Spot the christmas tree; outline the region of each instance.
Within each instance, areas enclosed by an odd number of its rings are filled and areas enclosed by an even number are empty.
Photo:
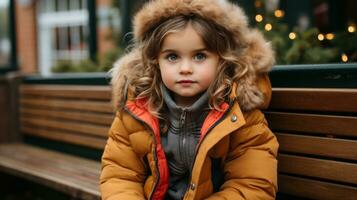
[[[304,64],[325,63],[348,62],[352,62],[357,61],[357,35],[355,31],[355,26],[352,24],[348,26],[348,31],[343,32],[322,34],[316,27],[289,27],[288,24],[283,21],[285,14],[283,10],[278,9],[278,5],[279,1],[273,0],[268,0],[264,1],[260,0],[255,0],[255,6],[256,14],[254,17],[256,27],[262,31],[267,39],[271,41],[276,54],[277,64]]]

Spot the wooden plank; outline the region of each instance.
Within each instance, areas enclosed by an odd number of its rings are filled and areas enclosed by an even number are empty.
[[[1,79],[0,84],[0,143],[5,142],[16,142],[21,141],[22,137],[18,130],[18,101],[17,90],[19,82],[19,79],[17,74],[10,73],[0,78]]]
[[[353,113],[357,113],[357,89],[337,89],[329,88],[325,89],[317,88],[273,88],[273,93],[272,98],[269,109],[274,110],[292,110],[315,111],[344,112]]]
[[[75,198],[88,199],[100,199],[100,195],[98,183],[100,171],[100,164],[99,162],[77,157],[35,147],[23,144],[8,144],[4,145],[0,145],[0,169],[5,172],[39,183],[60,191],[66,193]]]
[[[96,113],[79,111],[68,111],[56,110],[40,109],[42,108],[35,109],[31,108],[23,107],[20,111],[22,117],[28,118],[33,117],[53,118],[61,120],[67,120],[72,121],[72,120],[81,122],[85,122],[93,124],[98,124],[110,126],[114,118],[113,114],[100,113]]]
[[[7,114],[6,114],[8,118],[8,125],[9,129],[8,130],[9,136],[6,142],[18,142],[22,140],[22,136],[18,130],[19,124],[18,120],[19,116],[18,109],[19,111],[19,103],[18,101],[19,97],[18,93],[18,89],[22,81],[22,76],[18,73],[10,73],[6,75],[7,83],[8,94],[7,95],[8,103]]]
[[[312,155],[323,156],[331,158],[345,159],[350,160],[357,161],[357,140],[351,140],[331,138],[320,137],[297,135],[280,133],[276,133],[280,145],[278,150],[282,153],[296,153]]]
[[[337,161],[327,160],[298,156],[282,154],[279,154],[278,158],[279,168],[279,173],[286,173],[290,174],[299,175],[324,179],[346,183],[355,184],[357,187],[357,164],[353,163],[341,162]]]
[[[279,187],[279,192],[292,195],[298,196],[302,198],[314,199],[333,200],[341,199],[346,200],[355,200],[357,196],[357,187],[343,185],[325,182],[296,177],[284,175],[279,175],[279,181],[278,179]]]
[[[62,132],[58,130],[54,130],[42,129],[35,128],[28,126],[24,125],[20,127],[20,131],[26,135],[30,135],[48,139],[67,143],[93,148],[103,150],[106,143],[106,138],[101,138],[84,135],[79,134],[75,134],[68,132]]]
[[[91,135],[104,137],[105,139],[108,135],[107,134],[110,128],[106,126],[94,125],[86,123],[81,123],[61,121],[51,119],[35,118],[27,118],[21,117],[20,119],[22,126],[29,126],[33,127],[37,129],[53,129],[63,131],[67,131],[74,132]]]
[[[327,115],[325,115],[294,113],[275,112],[271,112],[267,111],[265,114],[271,128],[278,131],[292,131],[313,133],[322,134],[326,134],[340,136],[350,136],[357,137],[357,117]]]
[[[7,89],[8,87],[2,82],[0,82],[0,131],[0,142],[4,142],[8,141],[11,136],[10,131],[9,123],[10,123],[8,114],[9,114],[8,110],[9,106],[8,94]]]
[[[21,85],[20,90],[21,95],[35,95],[51,97],[70,98],[91,99],[110,100],[111,96],[111,90],[109,86],[101,86],[69,85],[52,85],[36,84],[31,85]]]
[[[74,110],[85,111],[93,111],[107,113],[112,113],[114,112],[112,107],[110,103],[109,102],[95,101],[89,101],[85,100],[81,101],[77,100],[51,99],[47,99],[25,98],[20,98],[20,103],[22,107],[39,107],[44,108],[61,110],[62,109]]]

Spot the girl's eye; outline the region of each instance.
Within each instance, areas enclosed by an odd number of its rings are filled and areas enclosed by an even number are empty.
[[[170,62],[175,62],[178,58],[179,57],[175,54],[168,54],[166,57],[166,59]]]
[[[203,53],[198,53],[194,56],[194,60],[198,61],[202,61],[206,59],[206,55]]]

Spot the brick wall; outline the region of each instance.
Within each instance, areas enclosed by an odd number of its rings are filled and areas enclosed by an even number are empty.
[[[38,70],[37,41],[36,18],[36,13],[35,4],[33,3],[27,6],[21,5],[16,1],[16,7],[15,11],[16,19],[16,30],[17,46],[18,50],[17,54],[19,63],[19,67],[22,73],[36,73]]]

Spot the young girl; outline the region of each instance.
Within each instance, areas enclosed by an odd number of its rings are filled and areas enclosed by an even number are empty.
[[[277,156],[278,144],[276,138],[270,130],[260,109],[268,106],[271,94],[271,87],[266,73],[273,64],[273,54],[270,46],[258,31],[248,28],[246,16],[238,6],[221,0],[154,0],[146,4],[137,14],[134,19],[134,34],[135,42],[133,49],[116,63],[113,72],[113,98],[117,111],[102,158],[102,171],[100,179],[102,198],[114,200],[165,199],[194,199],[265,200],[274,199],[277,191]]]

